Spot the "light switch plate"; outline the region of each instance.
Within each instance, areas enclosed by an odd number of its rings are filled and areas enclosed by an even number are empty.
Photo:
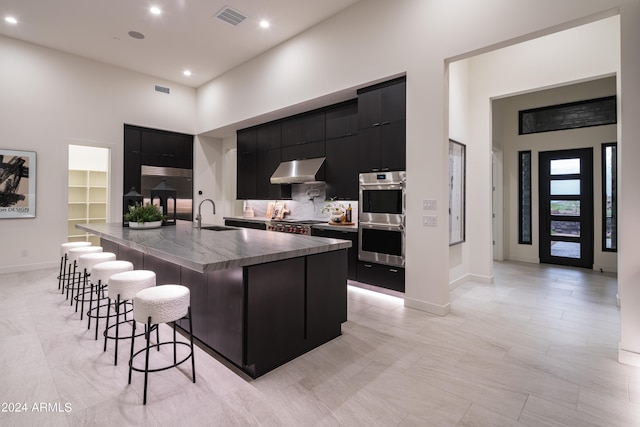
[[[433,226],[433,227],[437,226],[437,216],[433,215],[427,215],[423,216],[423,226]]]
[[[423,200],[423,210],[437,210],[437,201],[433,199],[427,199]]]

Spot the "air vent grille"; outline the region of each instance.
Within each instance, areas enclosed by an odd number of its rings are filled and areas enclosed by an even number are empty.
[[[230,24],[236,26],[245,20],[248,17],[236,10],[230,8],[227,6],[221,10],[216,16],[217,18]]]
[[[155,91],[158,92],[164,93],[166,94],[170,94],[170,88],[157,85],[155,85]]]

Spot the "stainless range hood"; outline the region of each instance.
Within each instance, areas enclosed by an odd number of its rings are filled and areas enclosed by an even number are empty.
[[[280,164],[273,174],[270,179],[271,184],[288,184],[301,183],[318,182],[317,174],[325,161],[325,157],[316,158],[283,162]]]

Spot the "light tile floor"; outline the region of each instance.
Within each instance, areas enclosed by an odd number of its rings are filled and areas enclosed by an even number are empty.
[[[54,269],[0,275],[0,392],[1,398],[0,426],[160,425],[165,426],[537,426],[640,426],[640,369],[617,363],[617,352],[620,330],[615,277],[586,270],[505,262],[495,264],[495,285],[468,282],[451,292],[451,315],[441,318],[403,307],[402,300],[349,287],[348,322],[344,324],[342,336],[254,381],[198,348],[196,355],[197,384],[191,383],[189,366],[150,375],[148,405],[142,406],[142,375],[134,375],[132,385],[127,385],[128,342],[121,347],[118,367],[113,365],[113,345],[104,354],[102,345],[57,292]],[[26,412],[7,412],[17,405]],[[169,328],[160,331],[167,337]]]

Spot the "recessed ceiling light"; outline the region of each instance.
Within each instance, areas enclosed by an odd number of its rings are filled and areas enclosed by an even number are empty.
[[[259,27],[265,28],[269,28],[270,26],[270,25],[269,21],[265,20],[261,20],[259,25],[261,26]]]
[[[183,73],[183,75],[188,77],[192,75],[192,72],[189,70],[184,70]]]
[[[17,24],[17,22],[18,22],[16,18],[12,16],[7,16],[6,18],[5,16],[5,21],[10,24]]]
[[[155,15],[159,15],[163,12],[162,11],[159,7],[153,6],[149,8],[150,12],[151,13]]]

